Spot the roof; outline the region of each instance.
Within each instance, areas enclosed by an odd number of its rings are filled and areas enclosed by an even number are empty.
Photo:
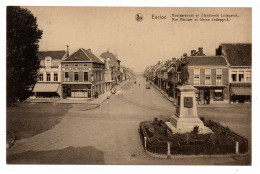
[[[117,62],[121,60],[118,60],[116,56],[112,53],[108,51],[107,52],[103,52],[100,56],[101,58],[105,59],[109,58],[110,60],[111,65],[113,66],[117,66],[118,63]]]
[[[162,68],[166,61],[161,61],[163,62],[159,63],[157,67],[155,67],[155,72],[157,73],[158,70],[159,72],[161,68]]]
[[[228,65],[224,57],[222,56],[194,56],[190,57],[186,57],[187,61],[189,62],[188,65],[191,66],[228,66]]]
[[[41,51],[37,52],[38,59],[42,60],[46,58],[44,57],[51,57],[53,59],[63,59],[61,58],[65,57],[66,53],[66,51],[62,50],[60,51]]]
[[[226,45],[225,43],[220,45],[220,50],[221,48],[224,52],[224,54],[228,61],[231,67],[232,66],[251,66],[252,62],[252,44],[241,44],[243,43],[237,44],[231,44],[227,43]]]
[[[67,61],[86,61],[98,63],[103,64],[103,62],[97,57],[92,53],[90,49],[87,50],[83,48],[80,49],[72,54],[64,60]]]
[[[196,52],[195,52],[190,55],[192,56],[207,56],[202,52],[198,52],[200,51]]]

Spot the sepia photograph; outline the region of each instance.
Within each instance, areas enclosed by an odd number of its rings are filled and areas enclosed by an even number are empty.
[[[6,165],[36,164],[125,165],[199,165],[252,166],[252,7],[124,7],[88,6],[25,6],[7,5],[6,10]]]

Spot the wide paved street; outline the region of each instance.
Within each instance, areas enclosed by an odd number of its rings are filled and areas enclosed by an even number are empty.
[[[158,115],[172,115],[175,111],[174,105],[167,100],[152,86],[150,90],[145,88],[145,79],[141,78],[137,78],[137,84],[134,84],[133,80],[125,83],[117,93],[103,103],[98,108],[91,110],[86,110],[86,104],[73,104],[72,107],[63,118],[60,123],[50,130],[37,135],[30,138],[19,141],[15,146],[8,150],[9,163],[70,163],[70,158],[81,158],[80,164],[171,164],[243,164],[248,163],[249,155],[238,157],[227,157],[223,156],[215,157],[198,157],[194,156],[190,157],[179,156],[172,159],[159,159],[151,157],[144,152],[138,132],[138,126],[141,121],[151,120]],[[237,119],[239,121],[243,121],[242,127],[246,127],[250,131],[250,115]],[[198,110],[205,117],[205,113],[210,112],[204,108]],[[239,124],[235,121],[234,129],[240,130]],[[60,155],[60,161],[55,158],[58,158],[52,155],[56,153]],[[71,155],[70,151],[77,153],[76,157]],[[46,155],[51,152],[50,158]],[[89,159],[85,163],[83,159]],[[226,118],[221,117],[220,121]],[[89,162],[91,158],[93,162]]]

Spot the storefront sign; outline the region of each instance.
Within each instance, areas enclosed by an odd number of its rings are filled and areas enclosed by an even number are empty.
[[[222,90],[215,90],[215,92],[222,92]]]
[[[74,71],[83,70],[90,70],[90,68],[82,67],[72,67],[68,68],[63,68],[62,70],[66,71],[71,70],[71,71],[76,70]]]

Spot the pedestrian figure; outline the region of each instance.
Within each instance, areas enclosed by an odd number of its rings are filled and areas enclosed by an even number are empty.
[[[207,95],[206,99],[208,105],[209,103],[209,97]]]
[[[140,87],[140,84],[139,85]]]
[[[98,92],[95,92],[95,98],[98,98]]]

